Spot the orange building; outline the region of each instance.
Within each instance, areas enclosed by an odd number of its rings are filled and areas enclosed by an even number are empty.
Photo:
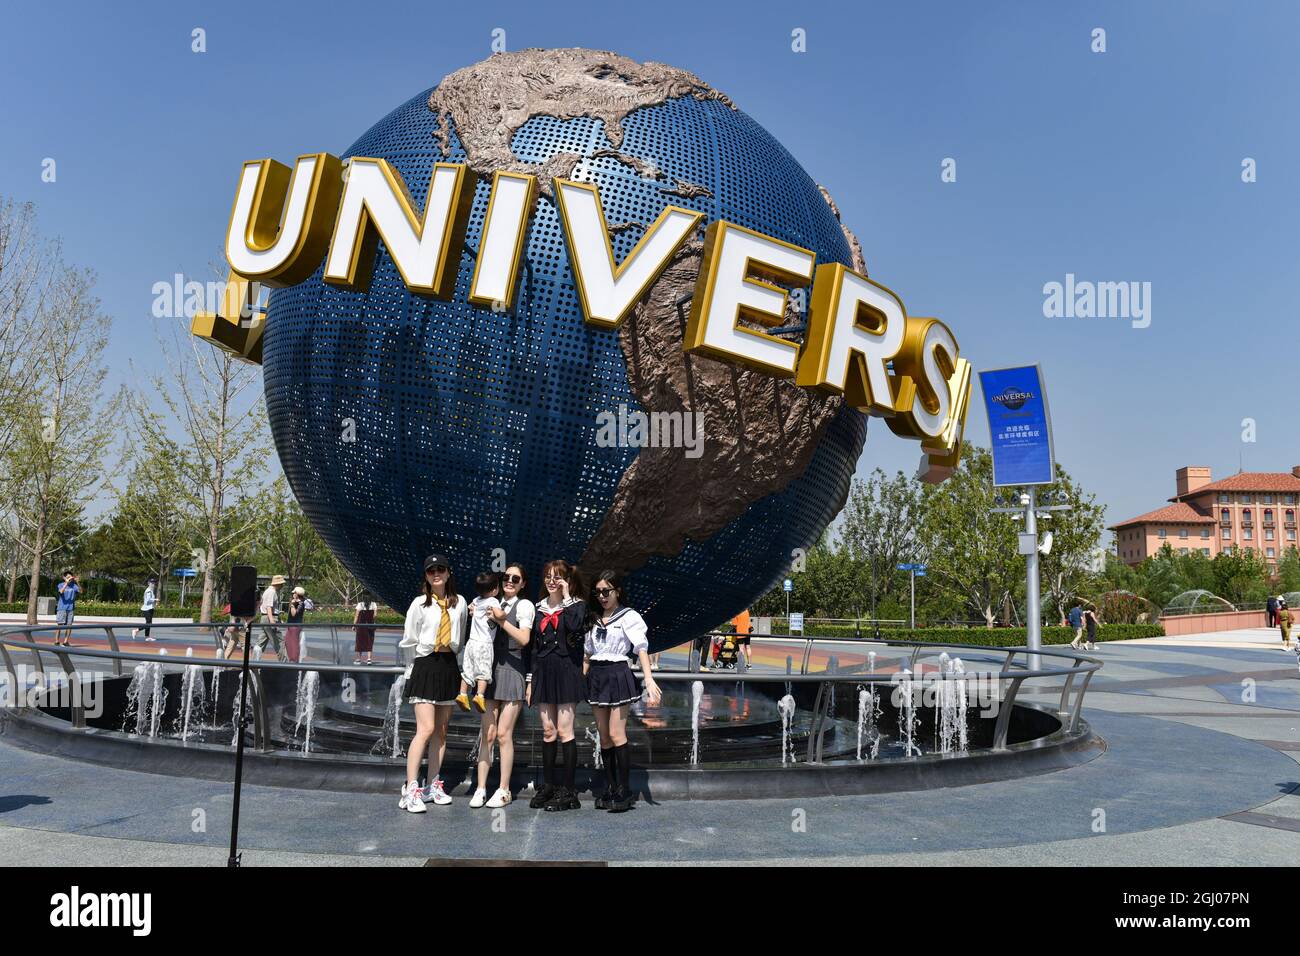
[[[1255,549],[1272,565],[1290,547],[1297,547],[1297,510],[1300,500],[1300,466],[1294,466],[1289,473],[1243,472],[1212,482],[1209,467],[1187,466],[1176,471],[1176,493],[1168,505],[1109,527],[1115,534],[1116,555],[1126,564],[1136,564],[1159,551],[1167,542],[1176,553],[1185,554],[1197,550],[1209,557],[1239,548]]]

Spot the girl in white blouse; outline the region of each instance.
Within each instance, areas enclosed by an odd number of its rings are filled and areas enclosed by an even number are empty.
[[[633,801],[629,786],[630,760],[626,734],[628,706],[642,696],[628,661],[634,655],[639,661],[647,699],[651,706],[659,705],[661,693],[651,673],[646,623],[638,612],[622,605],[621,578],[613,571],[603,571],[593,587],[589,608],[584,650],[588,700],[596,717],[606,781],[606,790],[595,802],[596,808],[617,812],[628,811]]]
[[[403,786],[399,808],[415,813],[425,812],[427,800],[441,806],[453,801],[446,793],[439,773],[445,753],[447,731],[453,702],[460,685],[460,666],[458,658],[462,648],[466,621],[466,602],[456,591],[447,559],[436,553],[425,559],[423,594],[413,600],[407,612],[403,636],[398,645],[411,661],[406,672],[405,698],[414,708],[417,728],[407,754],[407,783]],[[429,785],[421,789],[418,778],[420,763],[427,744]]]

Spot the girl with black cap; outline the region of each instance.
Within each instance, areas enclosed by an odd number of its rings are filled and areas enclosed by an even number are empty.
[[[622,582],[615,571],[603,571],[593,587],[584,646],[587,676],[587,698],[596,718],[606,779],[605,792],[594,801],[596,808],[621,813],[631,808],[632,800],[629,783],[630,759],[626,735],[626,724],[629,705],[643,696],[628,662],[635,655],[639,662],[649,704],[656,707],[660,702],[661,692],[651,673],[646,623],[638,612],[622,605]]]
[[[445,792],[439,773],[445,752],[447,731],[454,701],[460,685],[460,668],[458,656],[462,646],[466,620],[466,602],[457,593],[446,556],[435,554],[425,559],[423,594],[414,599],[407,612],[404,631],[399,647],[415,657],[406,673],[405,700],[414,707],[417,728],[407,754],[407,782],[402,789],[399,808],[415,813],[425,812],[427,800],[441,806],[453,802]],[[429,785],[422,789],[418,781],[419,766],[427,744]]]
[[[584,602],[572,595],[579,589],[578,571],[563,560],[551,560],[543,568],[546,597],[537,605],[532,635],[528,647],[527,702],[538,705],[543,731],[543,786],[529,803],[531,808],[558,811],[580,808],[575,786],[576,746],[573,727],[577,704],[586,695],[583,668],[583,638],[586,612]],[[556,769],[557,754],[563,749],[564,774],[562,780],[557,780]]]

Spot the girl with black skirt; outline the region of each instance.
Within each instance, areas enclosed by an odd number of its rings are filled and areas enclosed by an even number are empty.
[[[586,696],[583,666],[583,639],[586,611],[584,602],[570,593],[579,589],[577,569],[562,560],[552,560],[543,567],[545,597],[537,606],[532,635],[528,647],[527,702],[538,706],[543,730],[543,786],[529,803],[531,808],[558,811],[580,808],[575,786],[576,744],[574,737],[574,720],[578,702]],[[556,774],[557,753],[563,748],[564,775],[561,781]]]
[[[629,705],[643,696],[630,667],[630,658],[635,655],[639,661],[648,702],[652,707],[660,704],[661,692],[651,673],[646,623],[638,612],[622,605],[621,580],[615,571],[603,571],[593,587],[584,646],[588,701],[596,718],[606,779],[605,792],[595,800],[595,808],[618,812],[629,810],[633,802],[629,784],[630,758],[626,735],[626,724]]]
[[[457,594],[447,558],[435,553],[424,560],[424,592],[408,608],[404,631],[399,647],[415,657],[406,674],[405,700],[414,707],[417,728],[407,754],[407,782],[402,789],[399,808],[415,813],[425,812],[427,800],[441,806],[453,801],[445,792],[439,773],[445,752],[447,731],[454,701],[460,685],[460,666],[458,657],[462,647],[466,621],[466,601]],[[427,744],[429,785],[421,789],[418,777],[420,763]]]

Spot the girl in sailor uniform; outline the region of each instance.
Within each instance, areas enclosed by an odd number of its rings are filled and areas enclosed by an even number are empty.
[[[403,636],[398,645],[412,662],[406,668],[405,701],[413,705],[417,728],[407,754],[407,783],[403,786],[399,807],[413,813],[426,812],[426,800],[442,806],[453,802],[445,792],[439,773],[445,752],[447,731],[454,701],[460,686],[460,655],[466,623],[467,603],[457,592],[447,559],[436,553],[425,559],[423,594],[414,599],[407,612]],[[420,763],[427,744],[429,785],[421,789],[418,778]]]
[[[574,719],[578,702],[586,697],[583,669],[583,639],[586,611],[585,603],[571,593],[578,590],[578,571],[563,560],[552,560],[543,569],[545,597],[537,606],[531,638],[527,648],[527,702],[538,706],[543,732],[543,786],[530,802],[530,807],[554,811],[578,809],[581,805],[575,793],[576,748],[574,736]],[[563,779],[557,777],[556,764],[560,749],[563,753]]]
[[[626,722],[630,704],[641,698],[642,694],[630,665],[630,658],[635,656],[639,663],[649,705],[658,706],[662,693],[653,678],[649,655],[646,622],[636,610],[622,605],[621,578],[613,571],[604,571],[593,586],[584,645],[588,701],[596,717],[606,781],[605,792],[595,800],[595,808],[618,812],[628,811],[633,801],[629,786],[630,758],[626,735]]]

